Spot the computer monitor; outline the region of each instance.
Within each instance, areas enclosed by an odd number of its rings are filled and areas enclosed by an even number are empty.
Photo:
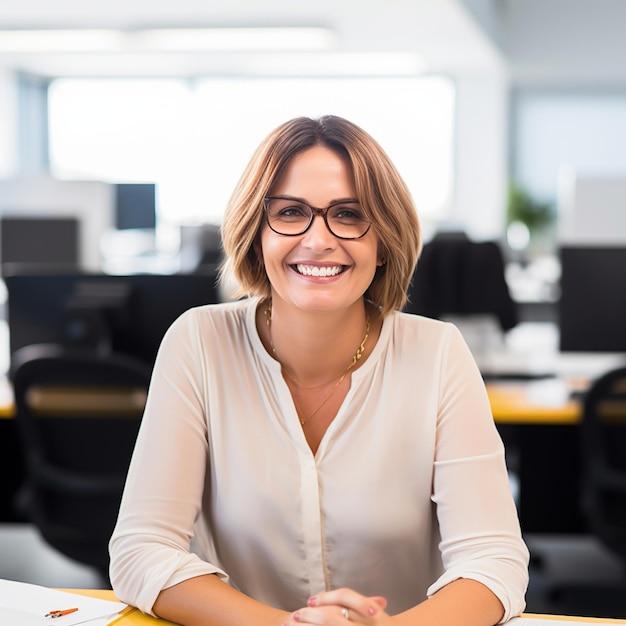
[[[560,250],[561,274],[561,294],[559,303],[560,347],[561,351],[596,352],[626,352],[626,247],[564,246]]]
[[[10,355],[23,346],[39,343],[61,343],[88,350],[109,349],[130,355],[152,365],[162,338],[168,328],[179,315],[189,308],[218,301],[215,274],[131,275],[75,274],[15,275],[5,277],[8,297],[7,308]]]
[[[13,217],[3,216],[0,220],[0,259],[3,273],[23,270],[30,271],[37,269],[42,273],[62,268],[66,271],[77,270],[79,266],[79,223],[77,218],[67,217]]]
[[[102,272],[101,240],[104,235],[114,228],[114,194],[112,185],[101,181],[76,181],[58,180],[48,175],[35,175],[0,180],[0,216],[15,218],[75,218],[79,224],[79,270],[91,272]]]
[[[154,229],[156,225],[156,185],[152,183],[124,183],[115,185],[115,225],[118,230],[135,229]]]

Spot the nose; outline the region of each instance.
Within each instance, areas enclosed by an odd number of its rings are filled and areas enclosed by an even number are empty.
[[[323,249],[331,248],[335,245],[337,240],[328,228],[325,222],[324,217],[322,212],[316,212],[309,228],[304,234],[303,244],[312,249],[318,248]]]

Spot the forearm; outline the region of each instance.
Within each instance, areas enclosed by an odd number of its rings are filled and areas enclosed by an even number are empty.
[[[157,598],[153,608],[156,615],[185,626],[240,626],[244,624],[253,624],[257,626],[280,626],[286,619],[289,613],[265,605],[232,588],[215,575],[205,575],[189,579],[162,591]]]
[[[364,596],[349,588],[342,588],[321,593],[309,599],[308,605],[291,614],[284,626],[308,626],[314,624],[344,624],[346,619],[342,612],[347,611],[351,622],[368,624],[372,626],[482,626],[494,626],[504,617],[504,608],[496,596],[484,584],[468,579],[458,579],[440,590],[431,598],[402,613],[392,616],[385,611],[387,602],[382,596]]]
[[[437,626],[493,626],[501,620],[504,614],[504,609],[501,603],[494,593],[481,583],[470,579],[458,579],[445,586],[429,599],[409,610],[393,617],[393,623],[399,626],[416,626],[424,624],[437,624]]]

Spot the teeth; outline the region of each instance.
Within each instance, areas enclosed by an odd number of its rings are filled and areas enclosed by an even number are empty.
[[[298,264],[297,267],[298,272],[304,275],[325,277],[332,276],[336,275],[342,271],[341,266],[327,267],[308,266],[302,264]]]

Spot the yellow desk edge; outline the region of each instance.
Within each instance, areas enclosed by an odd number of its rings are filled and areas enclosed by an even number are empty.
[[[580,400],[568,399],[562,402],[549,403],[545,402],[538,403],[532,400],[529,393],[530,384],[487,383],[486,387],[493,416],[495,423],[559,425],[577,425],[582,419],[582,406]]]
[[[168,621],[154,618],[142,613],[137,609],[130,607],[123,612],[121,616],[112,623],[115,626],[178,626]],[[583,623],[587,623],[626,624],[626,620],[620,619],[595,618],[583,617],[576,617],[560,615],[544,615],[527,613],[523,613],[520,617],[527,618],[535,618],[548,619],[556,621],[573,621]],[[66,589],[73,593],[82,594],[103,599],[116,601],[117,599],[113,591],[109,590],[83,589]]]
[[[495,384],[487,384],[487,390],[494,419],[496,423],[507,424],[551,424],[574,425],[580,422],[582,411],[580,402],[569,400],[563,404],[555,405],[536,404],[528,400],[527,389],[523,386],[519,386],[497,383]],[[0,387],[0,419],[10,419],[14,417],[14,407],[12,395],[8,389]]]

